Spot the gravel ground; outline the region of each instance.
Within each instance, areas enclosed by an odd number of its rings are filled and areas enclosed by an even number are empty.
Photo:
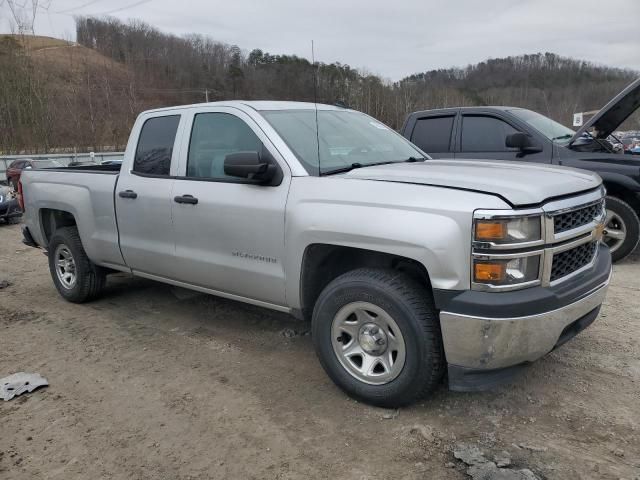
[[[122,275],[110,277],[105,295],[93,303],[78,305],[63,302],[53,287],[43,252],[21,245],[19,226],[0,226],[0,280],[11,284],[0,289],[0,378],[18,371],[38,372],[49,380],[50,386],[0,404],[0,479],[39,479],[109,478],[172,479],[205,478],[465,479],[468,455],[499,461],[503,475],[528,469],[540,479],[640,479],[640,277],[640,254],[616,266],[613,282],[599,320],[577,338],[530,367],[515,383],[489,392],[468,394],[448,392],[444,386],[421,404],[392,412],[351,401],[330,382],[315,358],[306,324],[273,312]]]

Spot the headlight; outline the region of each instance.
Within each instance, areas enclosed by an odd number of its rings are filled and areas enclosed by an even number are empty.
[[[531,282],[535,282],[539,279],[541,255],[537,254],[527,256],[501,259],[497,258],[482,259],[476,258],[473,261],[473,283],[480,285],[487,285],[497,287],[522,286]]]
[[[482,242],[489,242],[497,244],[513,244],[540,241],[542,237],[540,216],[529,216],[531,217],[509,218],[499,218],[483,219],[479,218],[475,220],[474,237],[475,241]]]

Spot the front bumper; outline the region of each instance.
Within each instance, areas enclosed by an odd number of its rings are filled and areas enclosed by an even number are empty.
[[[506,380],[521,366],[538,359],[577,334],[593,322],[605,297],[611,274],[610,254],[605,250],[598,258],[596,265],[557,291],[546,288],[536,287],[516,292],[492,293],[468,292],[449,300],[439,313],[446,358],[449,365],[449,387],[455,390],[478,390]],[[543,297],[547,302],[540,304]]]

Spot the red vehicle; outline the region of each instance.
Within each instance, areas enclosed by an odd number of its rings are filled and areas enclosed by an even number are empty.
[[[13,187],[16,192],[22,170],[27,169],[56,168],[62,167],[63,165],[55,160],[47,159],[33,159],[28,158],[24,159],[18,159],[13,161],[8,167],[6,171],[7,184]]]

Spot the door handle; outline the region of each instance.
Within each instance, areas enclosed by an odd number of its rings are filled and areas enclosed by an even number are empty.
[[[194,205],[198,203],[198,199],[194,197],[191,195],[184,195],[180,196],[175,196],[173,200],[177,203],[186,204],[192,204]]]
[[[131,190],[124,190],[126,191],[121,191],[118,193],[119,197],[124,198],[128,198],[133,199],[137,198],[137,193]]]

